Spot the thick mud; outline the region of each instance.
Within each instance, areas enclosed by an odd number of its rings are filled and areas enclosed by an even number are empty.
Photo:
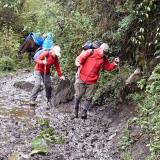
[[[14,76],[14,74],[0,78],[0,160],[22,160],[26,159],[31,160],[120,160],[120,155],[114,152],[116,148],[116,144],[118,137],[121,133],[126,124],[127,120],[134,115],[134,107],[125,105],[126,104],[117,105],[113,103],[106,106],[101,106],[90,108],[87,119],[83,121],[80,117],[71,121],[71,115],[74,108],[73,101],[53,107],[49,110],[46,109],[47,105],[42,90],[40,93],[36,101],[37,105],[34,107],[29,105],[29,99],[33,85],[34,81],[33,72],[24,71]],[[40,133],[40,129],[34,124],[40,120],[50,120],[50,127],[53,128],[64,141],[64,144],[55,144],[51,146],[51,152],[47,154],[38,154],[30,155],[33,149],[31,148],[30,144],[36,136]],[[24,81],[28,84],[24,87],[18,87],[14,83],[18,81]],[[82,101],[80,108],[80,111],[82,111],[83,103]]]

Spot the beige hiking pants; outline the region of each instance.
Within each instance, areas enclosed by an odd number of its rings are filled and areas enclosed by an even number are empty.
[[[75,95],[76,99],[80,100],[81,99],[83,94],[84,94],[86,100],[92,100],[92,98],[94,94],[94,85],[96,84],[87,84],[84,82],[79,78],[77,78],[75,84]]]

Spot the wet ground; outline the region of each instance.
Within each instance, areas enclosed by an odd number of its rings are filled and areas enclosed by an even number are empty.
[[[83,120],[80,118],[71,121],[71,114],[74,108],[73,101],[63,104],[59,105],[55,108],[52,108],[49,110],[46,109],[46,103],[44,97],[43,92],[40,93],[36,101],[37,105],[34,107],[28,105],[32,87],[34,81],[33,76],[33,72],[24,71],[16,75],[14,74],[0,78],[0,149],[0,160],[22,160],[26,159],[33,160],[120,160],[119,155],[114,153],[118,136],[122,131],[125,126],[127,121],[133,114],[133,108],[125,105],[121,105],[117,106],[113,103],[108,106],[102,106],[91,108],[87,120]],[[50,127],[52,127],[64,141],[64,144],[56,144],[51,147],[51,152],[48,154],[35,154],[30,156],[32,149],[30,146],[30,144],[35,137],[39,134],[40,130],[35,124],[38,120],[45,120],[45,119],[50,121]],[[23,88],[17,87],[13,84],[18,81],[24,81],[28,82],[29,87]],[[82,109],[83,103],[81,103],[81,111]]]

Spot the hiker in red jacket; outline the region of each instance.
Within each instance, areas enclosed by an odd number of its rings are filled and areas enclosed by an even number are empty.
[[[78,72],[78,76],[75,83],[75,112],[72,118],[78,118],[78,116],[79,104],[83,94],[85,95],[84,108],[84,109],[81,116],[82,119],[86,119],[87,117],[87,112],[91,103],[94,92],[94,86],[99,76],[99,71],[102,66],[105,70],[110,71],[117,67],[119,62],[119,58],[115,58],[115,60],[113,63],[109,63],[109,62],[106,56],[107,56],[109,51],[109,47],[108,44],[104,43],[98,49],[94,49],[94,53],[90,57],[92,50],[92,49],[86,51],[82,53],[76,58],[75,63],[76,66],[79,67]]]
[[[60,57],[60,47],[58,46],[53,46],[49,51],[47,50],[42,52],[42,54],[35,59],[36,63],[34,73],[35,79],[35,83],[34,87],[32,91],[32,94],[30,98],[30,105],[35,105],[35,101],[38,95],[38,93],[40,89],[41,81],[41,76],[42,78],[45,86],[47,101],[48,107],[51,107],[51,88],[50,69],[53,64],[54,64],[55,67],[57,72],[60,79],[65,80],[65,78],[66,77],[62,76],[59,64],[58,57]]]

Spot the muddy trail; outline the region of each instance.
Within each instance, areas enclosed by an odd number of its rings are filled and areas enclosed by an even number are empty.
[[[0,150],[0,160],[26,160],[24,159],[33,160],[120,160],[120,155],[114,152],[116,148],[116,142],[118,141],[118,137],[122,132],[126,124],[128,119],[132,117],[134,113],[134,107],[123,104],[116,105],[114,102],[104,106],[98,106],[90,109],[88,114],[88,119],[84,120],[80,118],[72,120],[70,119],[73,109],[74,109],[73,100],[66,103],[61,104],[48,110],[46,108],[46,103],[44,98],[43,91],[41,91],[36,101],[37,105],[34,107],[29,105],[29,99],[34,82],[33,72],[27,71],[23,71],[16,75],[13,74],[0,78]],[[36,154],[30,155],[34,148],[31,148],[31,143],[41,131],[40,128],[35,125],[39,120],[49,120],[49,127],[53,128],[56,133],[63,139],[64,143],[59,143],[50,145],[51,151],[47,154]],[[24,81],[27,83],[22,87],[18,87],[14,84],[20,81]],[[80,108],[81,112],[82,110],[83,102],[82,101]]]

